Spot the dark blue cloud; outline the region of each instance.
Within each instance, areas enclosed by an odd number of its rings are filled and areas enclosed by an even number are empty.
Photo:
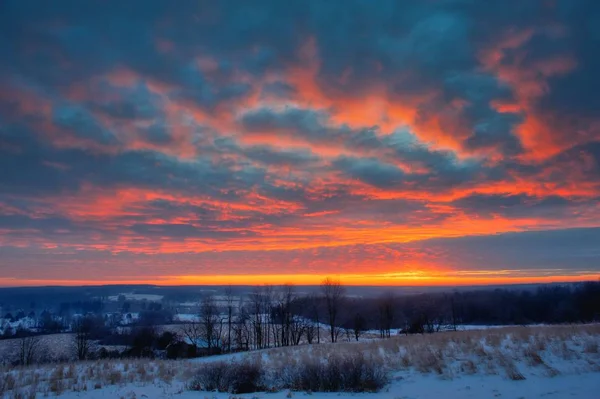
[[[186,161],[154,151],[128,150],[113,154],[97,153],[93,149],[77,148],[56,148],[40,141],[29,130],[10,125],[0,136],[0,169],[13,172],[0,175],[0,187],[4,193],[26,192],[32,194],[52,193],[57,194],[63,191],[77,191],[86,183],[97,185],[103,187],[131,187],[161,189],[185,192],[201,192],[218,196],[222,189],[248,189],[263,182],[265,174],[263,170],[248,166],[243,170],[233,171],[229,165],[210,162],[206,159]]]
[[[92,111],[97,111],[117,120],[147,120],[162,117],[162,101],[159,96],[151,92],[145,84],[138,84],[131,88],[123,88],[112,85],[102,81],[94,90],[96,92],[93,98],[87,100],[87,107]]]
[[[541,110],[548,112],[596,118],[600,107],[600,100],[596,94],[600,89],[600,76],[597,71],[600,70],[600,55],[595,50],[600,43],[600,4],[592,0],[583,0],[575,1],[559,0],[555,6],[554,15],[560,24],[565,27],[564,32],[537,35],[527,46],[528,57],[523,61],[526,65],[545,60],[550,55],[555,54],[562,50],[564,54],[572,56],[576,64],[575,69],[570,73],[553,76],[549,80],[549,89],[547,93],[541,100],[539,105]]]
[[[514,233],[509,233],[487,236],[470,236],[451,239],[433,239],[419,243],[417,247],[441,250],[451,264],[458,264],[462,261],[464,266],[474,269],[481,268],[483,264],[487,270],[533,270],[538,269],[547,270],[549,274],[567,271],[584,271],[588,273],[597,273],[600,254],[596,244],[600,238],[600,228],[589,228],[587,229],[567,229],[548,231],[537,231]]]
[[[380,162],[379,160],[364,158],[360,159],[343,157],[337,160],[333,166],[341,170],[347,175],[352,178],[357,179],[371,185],[382,188],[393,188],[401,186],[405,182],[406,176],[404,172],[396,166]]]
[[[161,145],[172,143],[173,137],[169,133],[166,127],[163,125],[156,123],[145,129],[145,137],[147,141],[154,144]]]
[[[100,144],[109,145],[117,143],[117,139],[113,133],[101,127],[93,117],[89,114],[87,110],[78,105],[72,104],[60,105],[54,108],[52,121],[54,125],[68,134],[85,139],[89,139]]]
[[[279,81],[274,82],[263,85],[262,94],[265,95],[270,95],[284,99],[292,98],[298,91],[295,87],[285,82]]]
[[[569,213],[578,209],[583,210],[585,206],[593,206],[599,199],[579,199],[575,198],[571,199],[558,196],[553,196],[537,197],[524,194],[489,195],[481,194],[473,194],[451,202],[451,204],[461,210],[470,214],[482,217],[488,217],[501,216],[511,218],[536,218],[540,217],[549,218],[557,218],[570,217]]]
[[[242,1],[208,2],[185,2],[176,6],[162,1],[147,1],[142,7],[116,2],[92,1],[85,5],[71,1],[40,5],[34,1],[3,1],[1,50],[7,55],[0,66],[9,76],[21,75],[48,89],[61,90],[74,82],[83,82],[119,67],[126,67],[143,76],[178,87],[173,96],[186,98],[200,106],[211,108],[223,102],[247,95],[251,89],[247,84],[235,81],[235,71],[240,69],[256,76],[284,70],[288,66],[302,61],[298,52],[310,37],[315,38],[320,62],[319,81],[326,92],[360,95],[376,84],[384,82],[391,96],[401,98],[407,94],[435,90],[440,96],[420,105],[421,115],[438,112],[443,103],[456,99],[467,101],[468,106],[456,116],[470,133],[463,138],[465,147],[471,149],[496,147],[508,155],[521,152],[521,144],[512,129],[520,120],[520,115],[504,115],[489,107],[490,100],[502,100],[511,96],[510,89],[502,86],[495,75],[481,70],[478,54],[511,30],[534,29],[537,33],[524,49],[526,58],[519,64],[524,68],[566,53],[573,54],[579,65],[573,73],[550,78],[548,93],[540,107],[588,115],[596,109],[594,97],[579,93],[593,93],[598,80],[595,73],[598,58],[593,50],[598,38],[594,22],[598,6],[590,0],[562,1],[553,6],[512,1],[505,5],[460,2],[379,1],[376,7],[357,0],[322,3],[318,1],[300,2],[283,5],[276,1],[261,1],[250,5]],[[194,65],[199,54],[215,59],[219,69],[217,83],[208,80]],[[159,40],[174,44],[172,51],[160,50]],[[564,34],[552,34],[552,27],[566,25]],[[346,73],[343,82],[338,78]]]
[[[483,220],[503,219],[500,229],[555,228],[596,225],[600,182],[600,107],[599,4],[594,0],[520,1],[316,0],[286,2],[278,0],[169,1],[64,0],[60,1],[8,0],[0,1],[0,240],[85,245],[95,241],[112,246],[122,238],[135,243],[163,240],[185,245],[185,240],[266,244],[273,248],[330,244],[334,241],[373,239],[377,228],[447,234],[456,219]],[[496,269],[569,265],[590,269],[598,257],[592,248],[598,229],[590,229],[465,238],[378,247],[390,251],[438,251],[459,266],[461,257],[470,256],[468,265],[485,263]],[[132,190],[104,221],[83,200],[97,191],[111,193]],[[82,200],[76,212],[56,205],[62,199]]]

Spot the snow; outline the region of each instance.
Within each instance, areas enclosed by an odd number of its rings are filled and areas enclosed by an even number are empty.
[[[188,337],[183,337],[183,341],[187,344],[190,345],[194,345],[199,348],[208,348],[208,341],[199,338],[193,340]]]
[[[127,325],[132,324],[138,321],[139,319],[139,313],[135,312],[128,312],[130,313],[125,313],[121,314],[121,324],[123,325]]]
[[[55,334],[39,336],[40,340],[40,348],[42,348],[44,357],[56,360],[69,358],[72,352],[73,346],[73,334],[69,333],[62,333],[60,334]],[[5,365],[15,356],[18,350],[20,341],[19,338],[12,338],[0,340],[0,366]]]
[[[27,329],[31,330],[36,328],[37,324],[36,319],[29,317],[25,317],[21,319],[12,322],[8,319],[4,318],[0,319],[0,334],[3,334],[7,327],[11,328],[13,332],[20,328]]]
[[[600,399],[600,325],[581,325],[577,326],[516,327],[438,333],[427,335],[402,336],[356,343],[344,343],[295,346],[174,361],[139,359],[105,360],[67,365],[51,365],[0,371],[0,380],[10,375],[17,377],[22,381],[18,388],[25,398],[32,388],[42,395],[51,393],[63,398],[101,398],[105,397],[130,398],[231,398],[229,393],[191,392],[185,387],[199,369],[214,362],[225,362],[245,360],[260,361],[265,371],[265,387],[279,387],[275,371],[295,362],[326,359],[333,355],[350,355],[361,352],[389,372],[390,382],[378,393],[353,394],[343,393],[311,393],[315,399],[354,396],[362,398],[417,399],[510,398],[514,399],[571,398]],[[308,396],[306,392],[293,392],[284,389],[274,393],[257,393],[235,396],[242,398],[280,398]],[[66,376],[62,388],[57,392],[50,388],[56,375]],[[27,384],[32,380],[38,381],[35,388]]]
[[[173,321],[186,322],[197,322],[201,319],[199,315],[191,314],[185,314],[181,313],[179,314],[175,314],[173,318],[175,320]]]
[[[458,325],[457,327],[457,331],[483,330],[509,327],[510,326],[502,325]],[[529,324],[531,325],[527,325],[527,327],[542,327],[546,325],[544,324]]]
[[[157,302],[163,300],[163,295],[149,294],[122,293],[122,294],[107,297],[109,301],[118,301],[120,296],[124,296],[125,300],[136,301],[153,301]]]
[[[384,399],[452,399],[521,398],[532,399],[545,398],[560,399],[573,398],[590,399],[597,398],[600,387],[600,373],[588,373],[579,375],[563,375],[550,378],[531,378],[521,381],[513,381],[497,376],[471,376],[449,380],[420,374],[403,376],[393,381],[388,388],[379,393],[365,394],[316,393],[292,392],[290,397],[309,397],[315,399],[347,397],[357,397],[361,399],[379,398]],[[155,385],[126,384],[121,386],[112,386],[84,392],[67,392],[57,396],[64,399],[75,398],[140,398],[145,396],[149,398],[200,398],[205,397],[223,399],[232,398],[229,393],[202,393],[185,391],[183,384],[159,383]],[[274,393],[257,393],[235,396],[241,398],[256,398],[277,399],[288,398],[289,391],[286,390]]]

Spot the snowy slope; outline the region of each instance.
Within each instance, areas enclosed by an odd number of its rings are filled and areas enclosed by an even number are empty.
[[[449,380],[421,374],[405,376],[392,382],[388,388],[382,392],[370,394],[332,393],[311,393],[283,391],[274,393],[257,393],[233,396],[227,393],[201,393],[188,391],[180,384],[169,385],[165,384],[150,385],[128,384],[120,386],[112,386],[85,392],[72,392],[61,394],[59,398],[88,398],[92,399],[109,398],[175,398],[188,399],[207,398],[228,399],[233,397],[244,398],[282,399],[291,397],[321,399],[329,398],[352,397],[363,399],[490,399],[496,398],[527,399],[595,399],[600,398],[600,373],[589,373],[580,375],[558,376],[551,378],[538,377],[520,381],[513,381],[497,376],[470,376]]]
[[[261,365],[263,372],[263,385],[277,393],[254,393],[235,397],[264,398],[305,397],[305,392],[289,392],[277,377],[278,373],[290,366],[310,362],[321,362],[333,356],[345,356],[360,353],[390,375],[390,382],[378,393],[351,394],[347,393],[311,393],[314,399],[353,396],[364,398],[416,399],[503,398],[525,399],[548,398],[552,399],[571,398],[600,399],[600,325],[566,326],[515,327],[439,333],[430,335],[402,336],[359,343],[345,343],[298,346],[177,361],[153,361],[145,359],[130,359],[41,366],[11,370],[7,368],[0,372],[0,394],[3,388],[7,398],[23,396],[29,398],[34,391],[40,397],[48,395],[70,398],[80,397],[153,398],[231,398],[229,393],[193,392],[186,389],[200,368],[211,367],[218,362],[246,361]],[[1,383],[13,379],[9,387]]]

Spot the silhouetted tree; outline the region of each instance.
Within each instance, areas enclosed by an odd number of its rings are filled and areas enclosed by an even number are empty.
[[[339,333],[339,329],[337,325],[338,316],[343,298],[344,300],[345,289],[341,284],[339,280],[334,280],[330,278],[326,278],[321,285],[323,295],[325,299],[331,338],[331,342],[336,342]]]
[[[43,348],[42,345],[42,340],[40,336],[31,335],[28,331],[27,333],[16,334],[22,336],[17,340],[18,354],[18,364],[21,365],[26,366],[34,364],[37,359],[40,355]]]
[[[359,339],[362,334],[366,329],[366,319],[360,313],[356,313],[353,320],[353,328],[352,328],[354,335],[356,341],[359,341]]]
[[[227,350],[230,354],[232,346],[231,344],[232,336],[233,312],[234,305],[233,303],[235,298],[233,294],[233,290],[230,284],[225,290],[225,293],[227,309]]]
[[[74,333],[73,338],[74,342],[73,343],[75,353],[78,360],[83,360],[87,359],[90,353],[92,342],[91,338],[94,325],[94,320],[90,317],[79,317],[72,323],[72,329]]]
[[[213,348],[221,348],[223,327],[224,321],[219,312],[213,297],[209,295],[204,297],[202,300],[200,310],[200,322],[201,336],[204,341],[209,352],[213,351]]]
[[[391,331],[394,319],[394,298],[391,294],[387,294],[380,298],[378,306],[379,320],[380,338],[391,337]]]

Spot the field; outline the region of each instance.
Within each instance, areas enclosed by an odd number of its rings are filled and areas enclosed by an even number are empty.
[[[140,359],[56,364],[3,370],[0,379],[0,390],[6,398],[31,398],[49,395],[67,398],[83,397],[148,398],[164,397],[199,398],[230,398],[238,386],[221,379],[219,389],[232,392],[196,392],[210,386],[216,370],[236,370],[237,374],[255,373],[251,378],[259,392],[235,396],[278,398],[300,396],[312,393],[314,397],[333,397],[340,394],[316,392],[325,390],[348,391],[364,391],[379,390],[379,393],[360,393],[361,397],[378,397],[399,399],[434,398],[543,398],[597,398],[600,394],[600,325],[513,327],[440,333],[427,335],[401,336],[367,342],[307,345],[178,361],[150,360]],[[315,369],[328,376],[321,380],[307,378]],[[355,381],[349,382],[348,375],[356,375]]]

